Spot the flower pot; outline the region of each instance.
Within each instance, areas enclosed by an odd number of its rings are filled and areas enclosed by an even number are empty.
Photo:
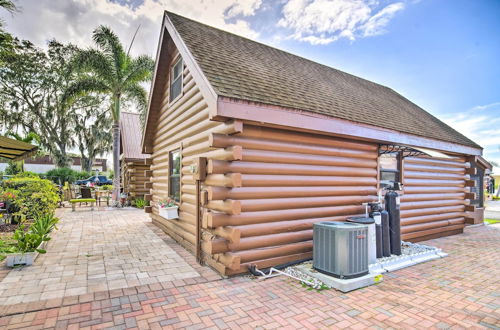
[[[32,265],[40,253],[36,251],[32,252],[20,253],[12,253],[6,254],[6,266],[9,267],[13,267],[17,265],[24,265],[28,266]],[[38,247],[37,249],[40,249],[45,250],[47,243],[47,241],[43,241]]]
[[[35,251],[36,252],[28,252],[23,254],[21,253],[15,253],[7,254],[6,257],[6,266],[10,267],[14,267],[16,265],[24,265],[28,266],[33,264],[36,258],[38,257],[39,253]]]
[[[167,207],[159,208],[159,215],[167,219],[177,219],[178,217],[178,208],[177,206],[173,206],[171,207]]]

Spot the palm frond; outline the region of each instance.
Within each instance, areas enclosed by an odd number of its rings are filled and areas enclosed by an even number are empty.
[[[130,64],[127,69],[127,75],[124,81],[126,85],[139,83],[151,80],[154,67],[155,63],[153,59],[145,54],[131,60]]]
[[[146,91],[143,87],[138,84],[128,86],[124,91],[124,94],[126,98],[131,100],[135,102],[138,106],[141,112],[142,111],[147,107],[148,99],[148,95]]]
[[[125,65],[127,61],[127,57],[125,53],[122,45],[118,37],[108,26],[100,25],[94,30],[93,35],[93,40],[104,53],[112,59],[115,65],[115,69],[118,77],[121,79],[121,72]]]
[[[15,13],[13,12],[17,11],[17,8],[13,1],[9,0],[0,0],[0,8],[2,8],[10,12],[11,13]]]
[[[68,86],[64,93],[62,97],[62,102],[65,106],[69,107],[80,97],[94,92],[97,93],[108,93],[110,90],[109,86],[102,80],[98,78],[87,76],[83,76],[78,79]]]
[[[70,68],[75,70],[82,71],[92,71],[98,76],[102,79],[107,81],[111,83],[116,75],[116,71],[113,63],[108,57],[98,50],[94,49],[85,49],[77,52],[73,57],[71,61]]]

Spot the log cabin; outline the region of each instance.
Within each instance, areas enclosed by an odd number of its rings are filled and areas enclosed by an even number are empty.
[[[121,180],[121,184],[123,188],[123,192],[127,194],[127,198],[131,201],[137,198],[144,198],[144,195],[150,191],[145,187],[145,183],[149,181],[150,175],[149,154],[145,154],[141,152],[141,147],[142,129],[140,121],[140,116],[138,113],[122,112],[120,120],[120,133],[121,137],[120,152]]]
[[[477,197],[470,189],[476,183],[470,177],[477,174],[474,163],[482,153],[481,147],[390,88],[372,82],[286,52],[191,20],[165,11],[161,32],[142,146],[144,153],[151,154],[151,179],[145,186],[151,190],[145,197],[152,201],[151,220],[182,245],[222,274],[229,275],[247,272],[250,264],[261,268],[312,258],[312,225],[320,221],[344,221],[346,217],[365,213],[362,203],[377,200],[377,191],[392,181],[402,182],[404,186],[401,196],[401,232],[403,240],[416,241],[461,233],[475,208],[470,202]],[[168,198],[174,199],[179,207],[178,219],[168,220],[159,215],[158,203]]]

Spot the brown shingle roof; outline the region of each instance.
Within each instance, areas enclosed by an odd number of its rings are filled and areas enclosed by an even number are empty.
[[[280,50],[191,20],[167,11],[168,16],[206,77],[218,95],[238,99],[290,108],[322,114],[338,118],[422,136],[479,148],[477,144],[402,96],[389,88],[335,69]]]
[[[140,115],[136,113],[122,112],[120,120],[121,140],[121,145],[123,153],[125,159],[142,159],[149,158],[150,155],[141,153],[141,144],[142,130],[140,122]]]

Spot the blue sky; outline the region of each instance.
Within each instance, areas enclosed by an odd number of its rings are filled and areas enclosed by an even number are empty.
[[[52,38],[85,46],[91,43],[91,31],[98,24],[109,25],[118,32],[122,40],[130,40],[137,26],[141,25],[138,44],[134,47],[136,53],[155,55],[163,8],[180,14],[260,41],[390,87],[446,122],[484,147],[486,158],[500,163],[500,0],[317,0],[68,0],[25,0],[20,2],[21,12],[12,17],[0,12],[7,24],[7,29],[22,38],[27,38],[42,46]]]

